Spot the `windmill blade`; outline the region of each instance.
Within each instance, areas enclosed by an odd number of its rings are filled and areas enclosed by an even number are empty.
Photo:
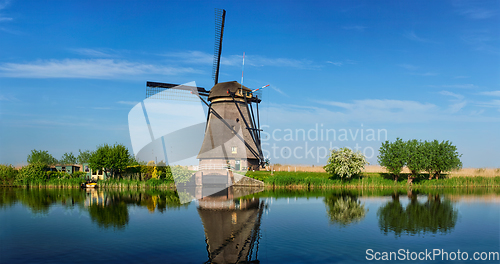
[[[205,88],[201,87],[192,87],[184,85],[174,84],[170,83],[152,82],[148,81],[146,84],[146,98],[157,99],[161,99],[184,100],[189,100],[190,102],[194,98],[190,96],[193,91],[197,91],[199,96],[208,96],[209,92]],[[175,92],[161,93],[167,89],[177,90]]]
[[[225,17],[226,11],[223,9],[215,9],[215,39],[214,52],[213,69],[212,76],[214,80],[214,85],[218,83],[219,70],[221,53],[222,49],[222,43],[224,28]]]

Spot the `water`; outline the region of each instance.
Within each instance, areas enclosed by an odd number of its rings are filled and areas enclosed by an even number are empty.
[[[221,263],[248,262],[277,263],[348,263],[367,262],[377,252],[395,252],[391,257],[417,257],[420,252],[439,250],[448,254],[448,260],[442,261],[443,255],[430,255],[437,263],[448,262],[460,251],[462,256],[474,257],[474,252],[500,252],[500,197],[498,190],[476,189],[472,191],[456,189],[427,192],[395,192],[391,190],[321,191],[266,191],[234,200],[221,196],[181,205],[176,192],[152,190],[142,191],[43,189],[28,189],[2,188],[0,192],[0,263],[203,263],[208,262]],[[498,259],[480,263],[499,263]]]

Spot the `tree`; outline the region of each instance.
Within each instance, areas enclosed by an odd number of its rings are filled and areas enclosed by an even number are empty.
[[[437,180],[443,171],[444,172],[462,168],[462,163],[460,159],[462,155],[457,152],[457,147],[453,145],[448,141],[443,141],[440,143],[436,140],[424,143],[427,154],[429,158],[429,162],[426,169],[429,173],[429,179],[432,179],[432,177],[436,177]]]
[[[378,162],[381,166],[385,167],[387,171],[391,173],[396,183],[406,162],[407,155],[407,151],[406,144],[399,138],[397,138],[396,141],[392,142],[387,141],[383,143],[379,150]]]
[[[67,152],[63,154],[63,155],[59,161],[60,164],[75,164],[77,163],[77,159],[73,154],[72,152],[67,153]]]
[[[80,164],[89,163],[89,160],[92,154],[93,153],[89,150],[86,150],[82,152],[79,148],[79,154],[77,158],[77,162]]]
[[[366,164],[370,164],[366,160],[365,156],[359,151],[355,152],[348,148],[342,148],[337,150],[333,149],[327,163],[324,167],[325,171],[332,175],[336,175],[342,178],[349,178],[355,175],[360,173]]]
[[[107,144],[103,144],[105,145],[98,146],[97,150],[92,153],[89,159],[89,165],[92,170],[97,170],[104,169],[106,177],[107,175],[107,170],[111,171],[111,176],[114,177],[117,173],[120,174],[128,165],[130,161],[130,156],[128,150],[124,145],[118,144],[111,146]]]
[[[406,142],[407,155],[406,160],[406,165],[411,172],[408,176],[408,183],[411,184],[413,179],[422,171],[424,171],[428,166],[430,160],[426,149],[426,145],[421,141],[414,139]]]
[[[46,165],[53,165],[57,163],[57,159],[56,159],[50,154],[46,151],[39,150],[33,149],[35,150],[31,150],[31,154],[29,154],[27,158],[27,162],[30,164],[39,163]]]
[[[454,208],[452,203],[448,200],[443,200],[437,195],[429,195],[428,200],[424,203],[419,202],[416,194],[411,194],[410,201],[404,208],[400,202],[398,196],[393,196],[393,199],[385,205],[380,207],[377,212],[379,228],[385,235],[393,231],[397,237],[403,234],[413,235],[430,233],[434,234],[439,233],[447,233],[454,229],[456,223],[458,218],[458,210]]]
[[[344,227],[352,223],[358,222],[364,218],[367,211],[363,204],[354,197],[347,195],[332,195],[325,197],[324,201],[327,208],[327,214],[329,219],[332,224],[338,224]]]

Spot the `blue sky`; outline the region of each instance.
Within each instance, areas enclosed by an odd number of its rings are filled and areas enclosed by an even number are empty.
[[[254,88],[270,84],[263,92],[261,123],[266,125],[265,147],[273,163],[325,164],[321,148],[346,146],[364,151],[372,165],[376,163],[377,150],[387,134],[387,139],[451,140],[459,149],[465,167],[500,167],[500,1],[261,1],[42,1],[0,0],[0,163],[23,164],[31,149],[44,149],[59,159],[64,152],[93,149],[99,144],[119,142],[131,147],[127,121],[127,114],[133,106],[144,99],[146,81],[185,83],[192,81],[208,89],[214,84],[211,76],[214,39],[214,7],[227,9],[223,46],[220,81],[240,81],[242,56],[246,52],[244,85]],[[315,139],[314,134],[322,129],[336,130],[336,140]],[[371,130],[384,131],[381,138],[367,138]],[[300,129],[314,137],[303,140]]]

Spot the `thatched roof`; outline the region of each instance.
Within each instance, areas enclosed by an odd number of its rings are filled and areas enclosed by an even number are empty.
[[[227,92],[228,90],[234,93],[239,89],[241,88],[245,91],[250,91],[252,90],[242,85],[236,81],[232,81],[230,82],[225,82],[219,83],[212,87],[212,88],[209,93],[208,100],[211,100],[215,98],[222,97],[231,97]]]

